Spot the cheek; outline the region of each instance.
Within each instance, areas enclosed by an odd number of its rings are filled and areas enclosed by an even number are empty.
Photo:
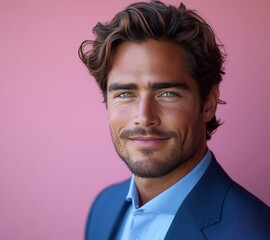
[[[186,107],[180,106],[182,107],[179,107],[167,109],[162,113],[163,119],[163,126],[167,126],[167,127],[171,128],[171,130],[175,131],[182,135],[186,135],[194,126],[198,121],[199,117],[199,109],[195,106]]]
[[[192,119],[197,117],[196,110],[196,108],[192,107],[180,106],[181,107],[166,108],[162,111],[163,121],[163,122],[168,124],[170,121],[171,123],[175,122],[175,124],[180,125],[182,124],[180,123],[190,123],[194,120]]]
[[[110,127],[111,127],[111,131],[115,132],[119,132],[120,130],[124,128],[128,125],[130,121],[131,115],[130,109],[123,107],[115,107],[113,108],[108,108],[108,116]]]

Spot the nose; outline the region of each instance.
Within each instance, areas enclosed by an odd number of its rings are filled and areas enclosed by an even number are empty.
[[[134,122],[136,126],[147,127],[154,127],[159,125],[160,124],[160,120],[158,111],[158,107],[155,105],[157,104],[154,99],[151,99],[151,97],[143,97],[139,99],[137,107],[136,114],[134,121]]]

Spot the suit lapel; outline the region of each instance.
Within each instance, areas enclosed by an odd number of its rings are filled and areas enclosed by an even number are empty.
[[[108,223],[114,223],[112,224],[106,224],[104,229],[107,233],[104,234],[105,238],[103,239],[111,239],[111,240],[115,239],[116,235],[121,224],[123,218],[130,204],[130,203],[126,201],[122,203],[121,207],[116,208],[118,207],[117,206],[113,207],[114,209],[114,213],[111,217],[107,219]],[[117,209],[119,210],[115,211]]]
[[[232,183],[232,181],[221,167],[213,156],[211,163],[209,167],[203,176],[181,205],[169,229],[165,238],[167,240],[187,239],[191,240],[195,240],[206,239],[202,230],[220,221],[220,218],[224,199],[230,186]]]

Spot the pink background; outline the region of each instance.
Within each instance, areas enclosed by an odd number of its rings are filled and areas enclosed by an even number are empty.
[[[82,41],[91,37],[91,30],[97,21],[107,21],[117,12],[133,0],[73,0],[43,0],[37,1],[1,0],[0,7],[0,112],[0,240],[66,240],[83,239],[85,221],[89,207],[94,197],[101,189],[109,184],[127,178],[130,174],[116,154],[112,145],[108,128],[106,112],[99,89],[77,57],[77,49]],[[268,95],[270,91],[269,74],[270,38],[269,29],[270,17],[269,12],[270,4],[268,0],[251,1],[247,0],[229,0],[225,1],[207,0],[185,0],[186,5],[190,8],[198,9],[214,28],[228,51],[227,74],[221,86],[221,99],[228,101],[227,105],[219,107],[218,116],[226,122],[215,135],[209,145],[222,165],[233,178],[270,205],[269,157],[270,115]],[[179,4],[179,0],[171,0],[166,3]]]

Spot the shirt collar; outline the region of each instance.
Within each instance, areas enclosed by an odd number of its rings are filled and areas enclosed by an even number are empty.
[[[178,209],[186,197],[200,179],[206,170],[209,165],[211,161],[211,152],[208,150],[204,157],[194,169],[193,169],[185,176],[169,188],[148,202],[144,206],[139,207],[140,203],[137,189],[134,178],[134,175],[132,176],[128,193],[125,200],[133,202],[132,203],[134,211],[136,209],[153,211],[161,213],[175,215]]]

